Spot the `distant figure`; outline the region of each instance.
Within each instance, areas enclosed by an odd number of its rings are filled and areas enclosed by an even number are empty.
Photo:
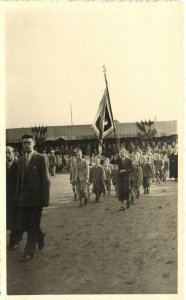
[[[153,172],[151,166],[149,162],[149,158],[144,156],[143,161],[141,165],[143,172],[143,184],[144,194],[149,194],[150,190],[151,183],[151,179],[153,176]]]
[[[163,160],[163,172],[162,170],[163,174],[163,179],[162,177],[163,181],[166,181],[168,176],[169,166],[169,160],[166,153],[165,155],[164,153],[163,157],[162,162]]]
[[[105,182],[106,190],[108,193],[108,195],[110,195],[111,187],[111,169],[109,165],[109,162],[106,160],[105,160],[103,165],[104,169],[105,177]]]
[[[95,165],[92,168],[90,174],[90,184],[93,184],[93,187],[92,192],[96,194],[95,201],[97,204],[100,200],[101,193],[105,193],[104,173],[104,169],[103,166],[100,165],[100,159],[97,157],[95,157],[94,160]]]
[[[72,158],[70,161],[70,184],[72,185],[72,189],[74,196],[74,200],[77,201],[78,197],[76,190],[76,187],[75,182],[73,178],[74,165],[72,164],[74,164],[74,160]]]
[[[161,183],[161,181],[163,177],[163,162],[160,155],[158,154],[157,153],[156,158],[154,161],[155,171],[155,176],[158,183]]]
[[[88,162],[84,159],[82,157],[82,151],[80,150],[79,149],[76,153],[76,160],[74,161],[72,173],[72,178],[71,182],[76,186],[76,190],[79,200],[79,207],[82,207],[83,205],[83,198],[84,200],[84,205],[86,205],[88,201],[87,189],[87,185],[89,182],[89,167]]]
[[[112,184],[114,185],[115,189],[115,194],[116,192],[115,196],[118,196],[118,188],[117,184],[118,170],[117,165],[113,165],[113,167],[111,171],[111,176]]]
[[[175,178],[176,182],[177,181],[178,175],[178,155],[177,150],[173,149],[171,154],[169,158],[170,162],[170,167],[169,171],[170,169],[169,177],[171,178]]]
[[[62,157],[58,154],[56,154],[56,172],[58,172],[62,171]]]
[[[54,152],[56,151],[52,150],[51,149],[51,153],[48,155],[49,165],[49,172],[51,176],[55,176],[56,170],[56,158]]]
[[[21,217],[21,221],[23,232],[27,230],[27,239],[25,247],[24,254],[20,261],[23,262],[29,261],[34,256],[36,243],[40,249],[44,248],[44,238],[45,234],[41,231],[40,226],[42,211],[43,207],[47,207],[49,203],[49,189],[50,183],[49,176],[46,159],[44,155],[40,154],[34,150],[35,143],[34,136],[26,134],[22,137],[23,147],[26,155],[21,157],[18,162],[18,168],[16,198],[18,205],[20,209]]]
[[[133,170],[130,174],[130,183],[132,198],[131,196],[131,201],[134,205],[136,199],[140,196],[140,186],[143,180],[143,173],[142,169],[139,165],[138,161],[134,160],[133,163]]]

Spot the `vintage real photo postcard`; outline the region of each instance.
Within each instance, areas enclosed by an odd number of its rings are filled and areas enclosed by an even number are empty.
[[[1,12],[2,33],[1,38],[2,70],[2,116],[4,124],[1,133],[1,182],[4,187],[1,210],[1,299],[37,299],[41,297],[65,299],[95,298],[120,299],[183,299],[183,267],[184,263],[183,248],[184,201],[183,192],[183,114],[184,110],[183,63],[183,3],[178,1],[35,1],[4,1]]]

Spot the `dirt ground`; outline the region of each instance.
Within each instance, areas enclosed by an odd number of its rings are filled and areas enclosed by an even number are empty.
[[[156,183],[153,184],[149,195],[141,195],[136,204],[125,211],[119,211],[120,203],[115,196],[113,187],[111,196],[104,196],[98,204],[94,202],[94,195],[91,195],[91,199],[86,207],[78,208],[77,203],[73,198],[68,174],[59,174],[51,178],[51,197],[50,206],[43,211],[42,228],[46,233],[45,246],[42,251],[37,250],[33,260],[20,264],[19,259],[23,253],[26,235],[16,251],[7,251],[7,295],[29,295],[80,294],[172,294],[177,293],[177,181],[168,181],[160,185]]]

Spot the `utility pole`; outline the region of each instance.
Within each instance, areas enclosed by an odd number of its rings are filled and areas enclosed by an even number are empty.
[[[71,118],[71,125],[73,125],[73,121],[72,112],[72,106],[70,102],[70,106]]]

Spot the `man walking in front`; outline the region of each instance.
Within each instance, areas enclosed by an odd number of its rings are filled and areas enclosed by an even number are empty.
[[[49,189],[50,183],[49,176],[46,159],[44,155],[40,154],[34,150],[35,143],[34,136],[27,134],[22,137],[23,149],[26,154],[19,159],[18,164],[17,184],[16,197],[18,205],[20,209],[21,218],[21,222],[23,231],[27,231],[27,239],[25,247],[24,254],[20,261],[25,262],[30,260],[34,255],[36,243],[38,243],[39,249],[42,249],[44,245],[44,238],[45,234],[41,231],[40,226],[42,211],[43,207],[47,207],[49,203]]]

